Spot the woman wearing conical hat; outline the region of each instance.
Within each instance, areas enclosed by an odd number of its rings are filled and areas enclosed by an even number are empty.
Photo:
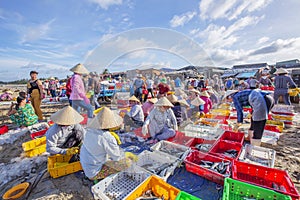
[[[47,130],[46,135],[47,142],[46,149],[50,154],[74,154],[78,150],[78,146],[81,144],[85,130],[79,123],[84,119],[79,113],[70,106],[67,106],[62,109],[51,115],[50,119],[55,123]]]
[[[141,106],[140,103],[139,99],[137,99],[134,95],[129,98],[129,103],[131,107],[130,111],[124,116],[124,125],[128,125],[132,127],[137,128],[142,127],[144,122],[144,114]]]
[[[178,98],[174,95],[168,95],[170,102],[175,106],[171,108],[173,111],[176,118],[176,120],[179,127],[182,123],[182,122],[187,120],[188,118],[187,114],[187,110],[190,106],[189,105],[185,99],[182,99],[178,100]]]
[[[145,136],[148,132],[148,124],[149,126],[149,132],[152,139],[156,142],[159,140],[165,140],[171,137],[175,136],[176,132],[178,129],[176,118],[173,111],[172,110],[173,104],[165,97],[161,97],[155,104],[155,106],[146,119],[142,129],[142,132]]]
[[[290,97],[288,91],[289,88],[296,88],[297,86],[293,80],[288,74],[288,72],[286,69],[280,68],[274,73],[277,74],[277,75],[274,80],[275,89],[274,92],[274,100],[276,105],[278,102],[279,97],[282,96],[285,104],[287,105],[291,105]]]
[[[210,96],[206,90],[204,91],[202,91],[200,95],[200,97],[205,103],[203,106],[203,111],[205,114],[209,112],[212,107],[212,102],[210,98]]]
[[[129,152],[124,152],[119,146],[117,141],[118,136],[109,132],[109,129],[115,128],[121,126],[123,122],[123,118],[106,107],[103,108],[92,121],[88,124],[88,128],[84,137],[83,143],[80,150],[80,161],[85,174],[89,179],[94,180],[102,179],[111,174],[116,173],[123,170],[127,167],[127,161],[129,160],[123,158],[129,158],[135,160],[138,158],[135,155]]]
[[[81,107],[87,111],[88,117],[89,118],[88,121],[90,121],[93,117],[93,108],[89,100],[86,96],[86,93],[82,77],[83,74],[87,74],[89,73],[87,69],[81,64],[78,64],[69,70],[73,72],[75,72],[74,73],[70,81],[71,86],[72,90],[70,96],[70,100],[72,100],[72,107],[76,110],[78,110],[79,107]]]
[[[154,107],[154,104],[159,100],[156,98],[150,98],[152,99],[148,99],[144,104],[143,102],[142,108],[144,115],[145,119],[146,118]]]

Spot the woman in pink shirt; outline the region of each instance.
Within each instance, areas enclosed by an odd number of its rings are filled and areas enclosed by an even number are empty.
[[[77,64],[77,65],[70,69],[70,71],[74,72],[74,73],[70,81],[71,83],[71,89],[70,100],[72,100],[72,107],[76,110],[78,111],[78,108],[81,107],[87,111],[88,117],[89,118],[88,121],[92,118],[93,118],[93,108],[89,100],[86,96],[86,94],[83,81],[81,76],[83,75],[81,74],[87,74],[89,73],[87,69],[81,64]]]
[[[203,111],[205,114],[209,112],[212,107],[212,102],[210,98],[210,96],[206,90],[202,92],[201,91],[200,97],[204,102],[205,100],[205,104],[203,106]]]

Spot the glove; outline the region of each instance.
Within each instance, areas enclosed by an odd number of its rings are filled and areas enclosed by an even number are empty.
[[[118,145],[122,144],[122,143],[118,135],[114,132],[110,132],[110,133],[116,140]]]
[[[72,147],[66,150],[66,155],[73,155],[79,152],[79,147]]]
[[[145,137],[148,132],[148,130],[147,125],[143,125],[142,129],[142,133]]]
[[[137,156],[134,154],[130,152],[125,152],[125,158],[128,159],[133,160],[131,161],[137,162],[138,160],[138,156]]]

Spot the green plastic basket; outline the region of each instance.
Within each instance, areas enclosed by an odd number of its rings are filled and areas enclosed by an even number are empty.
[[[224,184],[223,195],[223,200],[246,200],[247,198],[251,199],[264,200],[289,200],[293,199],[290,196],[286,195],[267,189],[257,186],[228,178],[225,178]]]
[[[183,191],[180,191],[175,200],[201,200],[201,199],[190,194]]]

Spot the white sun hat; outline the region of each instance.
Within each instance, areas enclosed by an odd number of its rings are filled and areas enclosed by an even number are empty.
[[[233,94],[238,92],[238,90],[227,90],[224,95],[223,98],[224,99]]]
[[[70,106],[67,106],[62,109],[51,115],[50,119],[55,123],[61,125],[70,125],[77,124],[83,121],[84,118],[74,109]]]
[[[79,64],[76,65],[72,68],[69,70],[75,73],[82,74],[89,74],[89,72],[83,65],[79,63]]]
[[[109,129],[113,128],[118,127],[123,123],[123,118],[116,113],[115,113],[110,109],[106,107],[103,107],[103,108],[92,120],[87,126],[88,128],[103,129]]]

